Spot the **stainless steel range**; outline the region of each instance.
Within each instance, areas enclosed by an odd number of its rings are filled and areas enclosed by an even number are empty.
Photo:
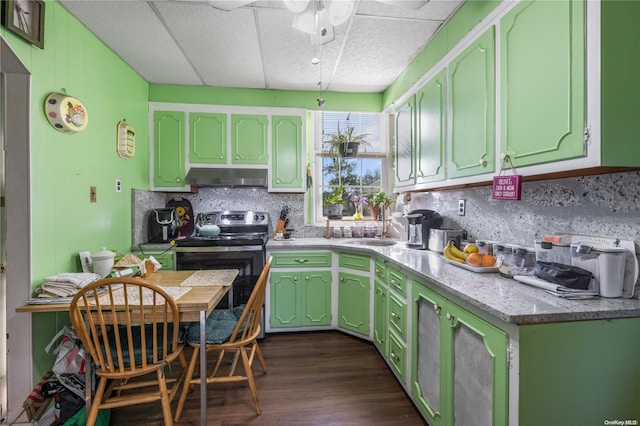
[[[196,217],[196,229],[194,235],[186,238],[176,239],[176,265],[178,270],[225,269],[236,269],[240,271],[229,293],[228,299],[221,302],[220,308],[237,306],[247,302],[251,292],[265,263],[265,247],[269,234],[269,217],[267,212],[241,211],[214,211],[205,213],[198,213]],[[219,227],[219,235],[215,227]]]

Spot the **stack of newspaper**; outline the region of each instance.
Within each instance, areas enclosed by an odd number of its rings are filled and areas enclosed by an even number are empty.
[[[555,296],[567,299],[588,299],[596,297],[600,294],[592,290],[574,289],[550,282],[534,276],[514,275],[513,279],[523,283],[543,289],[547,292]]]

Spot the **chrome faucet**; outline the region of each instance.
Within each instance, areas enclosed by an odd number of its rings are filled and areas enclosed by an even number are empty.
[[[382,230],[381,239],[385,239],[387,235],[388,232],[386,218],[386,208],[384,203],[380,203],[380,215],[382,222]]]

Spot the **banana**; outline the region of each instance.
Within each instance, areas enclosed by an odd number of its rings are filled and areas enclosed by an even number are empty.
[[[453,243],[452,241],[449,241],[448,245],[451,247],[450,250],[451,254],[455,256],[464,260],[465,259],[465,255],[463,251],[459,250]]]
[[[443,252],[443,256],[448,259],[454,261],[461,263],[465,263],[465,261],[464,257],[461,258],[454,255],[453,254],[451,250],[452,247],[456,247],[450,242],[444,247]]]

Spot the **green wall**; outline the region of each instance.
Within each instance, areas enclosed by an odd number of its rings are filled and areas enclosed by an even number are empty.
[[[319,110],[316,99],[321,95],[317,92],[253,89],[195,86],[165,85],[151,84],[149,91],[149,102],[161,102],[245,106],[272,107],[303,108],[310,110]],[[345,111],[378,112],[382,111],[382,93],[361,93],[323,92],[321,96],[327,101],[323,109]]]
[[[131,188],[148,189],[148,84],[144,80],[57,3],[47,0],[45,13],[45,47],[41,50],[2,28],[0,32],[31,73],[31,163],[32,283],[7,283],[7,285],[39,285],[46,276],[59,273],[80,271],[78,252],[82,250],[97,251],[102,245],[123,254],[129,250],[131,243]],[[84,103],[88,113],[88,125],[84,131],[72,134],[58,132],[48,122],[44,114],[44,102],[49,93],[64,91]],[[53,357],[46,355],[43,348],[62,325],[68,323],[68,314],[36,314],[33,319],[35,370],[34,377],[40,377],[52,364]],[[136,155],[130,159],[121,159],[116,152],[116,126],[124,118],[136,131]],[[89,203],[90,186],[97,186],[97,203]],[[122,179],[122,193],[115,193],[115,178]],[[11,200],[7,200],[7,207],[11,209]]]

